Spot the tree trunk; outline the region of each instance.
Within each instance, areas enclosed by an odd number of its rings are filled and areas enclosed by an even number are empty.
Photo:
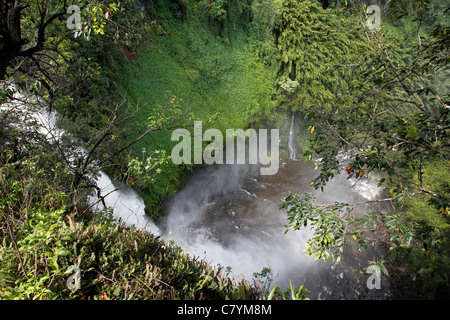
[[[20,17],[21,10],[22,10],[26,7],[18,1],[12,0],[5,0],[0,2],[0,80],[4,80],[6,77],[7,67],[11,65],[12,61],[16,58],[22,47],[22,46],[28,42],[21,38]]]

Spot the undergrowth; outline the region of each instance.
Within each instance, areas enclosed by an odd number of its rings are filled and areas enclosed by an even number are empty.
[[[238,280],[230,279],[220,268],[210,265],[208,261],[189,256],[180,248],[150,233],[133,229],[111,221],[109,209],[94,216],[86,211],[86,204],[79,202],[77,214],[71,211],[72,196],[62,190],[62,184],[53,184],[52,181],[61,181],[63,171],[50,169],[43,164],[41,160],[37,159],[4,164],[0,166],[0,235],[2,239],[0,247],[0,299],[102,299],[258,299],[258,289],[244,279]],[[76,275],[78,282],[71,283]]]

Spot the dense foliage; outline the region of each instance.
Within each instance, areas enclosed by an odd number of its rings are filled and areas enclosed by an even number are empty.
[[[59,170],[48,167],[49,162],[34,156],[24,161],[4,164],[0,169],[0,191],[2,195],[0,202],[2,213],[0,217],[2,240],[0,254],[0,298],[5,299],[177,299],[253,299],[258,297],[258,290],[243,279],[239,282],[230,280],[220,268],[209,265],[207,261],[190,257],[179,248],[167,243],[155,236],[146,232],[125,228],[111,220],[109,209],[99,213],[92,219],[83,219],[67,213],[67,209],[70,205],[70,199],[59,183]],[[71,289],[67,282],[74,266],[80,270],[80,288]]]
[[[111,210],[93,215],[87,196],[96,194],[96,186],[93,179],[100,169],[124,164],[130,178],[152,179],[141,174],[141,163],[130,160],[124,151],[154,130],[171,129],[190,116],[173,100],[159,107],[157,116],[146,116],[145,125],[140,137],[129,141],[119,142],[120,124],[134,114],[132,108],[124,104],[117,77],[121,66],[142,45],[150,47],[156,44],[156,38],[164,35],[164,30],[156,22],[148,23],[145,14],[135,7],[134,1],[98,1],[75,2],[81,9],[81,28],[72,30],[66,27],[68,2],[64,1],[54,5],[46,1],[6,1],[1,4],[2,16],[2,54],[7,53],[4,49],[12,49],[8,57],[2,57],[1,103],[0,154],[0,224],[1,228],[0,265],[0,295],[2,299],[173,299],[180,298],[191,299],[258,298],[260,291],[245,280],[233,281],[221,270],[186,254],[180,249],[149,233],[125,228],[111,218]],[[45,114],[55,109],[59,112],[59,126],[64,128],[64,133],[48,124],[40,124],[33,115]],[[159,156],[145,163],[144,167],[151,166],[155,170],[168,159]],[[82,284],[78,290],[66,281],[77,275]],[[8,42],[10,34],[16,36],[14,45]]]
[[[186,254],[177,247],[147,233],[124,227],[111,219],[110,209],[94,215],[87,199],[97,192],[93,179],[101,169],[138,190],[145,200],[147,213],[157,220],[163,217],[165,201],[181,187],[192,166],[176,166],[167,158],[172,148],[169,131],[179,127],[192,128],[193,120],[201,120],[207,126],[219,129],[272,126],[285,130],[290,111],[306,117],[308,126],[302,141],[305,161],[315,161],[320,174],[311,184],[318,189],[343,169],[358,180],[377,173],[389,193],[377,202],[391,202],[393,210],[376,212],[361,219],[352,215],[355,207],[342,203],[316,205],[309,195],[288,194],[282,201],[292,231],[314,225],[307,253],[321,259],[338,261],[347,242],[355,240],[360,248],[382,241],[386,246],[387,259],[372,261],[398,285],[398,297],[437,298],[449,296],[449,196],[450,192],[449,137],[448,6],[444,0],[377,1],[382,10],[382,30],[372,30],[366,25],[368,0],[192,0],[24,1],[6,0],[0,4],[0,284],[0,297],[10,299],[161,299],[260,298],[266,290],[244,280],[232,282],[222,271]],[[57,109],[60,125],[67,133],[59,138],[55,128],[44,134],[29,114]],[[281,291],[274,289],[268,297],[303,299],[307,289]],[[65,282],[76,267],[81,271],[81,289],[70,289]],[[347,162],[338,161],[342,151],[351,156]],[[79,25],[71,4],[80,9]],[[17,103],[27,105],[25,113]]]
[[[445,297],[449,293],[448,268],[444,266],[448,263],[449,207],[449,145],[448,54],[448,18],[430,19],[432,9],[437,10],[442,4],[436,1],[436,9],[429,1],[416,1],[413,8],[395,1],[385,17],[393,21],[392,25],[385,23],[380,31],[367,28],[363,30],[354,29],[369,46],[365,60],[354,61],[353,78],[359,80],[333,99],[333,108],[324,105],[305,106],[302,110],[310,121],[310,149],[304,155],[306,159],[321,158],[316,161],[321,174],[311,183],[319,189],[330,179],[345,169],[351,177],[362,179],[375,172],[381,175],[380,185],[386,186],[390,194],[384,199],[376,200],[393,203],[394,212],[380,212],[372,223],[381,222],[380,226],[386,226],[389,239],[387,243],[389,257],[395,262],[400,256],[406,260],[412,279],[418,279],[416,283],[427,283],[428,292],[417,289],[417,297]],[[366,230],[368,222],[362,224],[350,213],[355,206],[331,205],[325,209],[314,207],[305,196],[289,195],[283,199],[283,207],[288,208],[293,230],[305,220],[312,222],[316,228],[316,237],[311,240],[310,252],[325,260],[343,245],[348,237],[353,236],[361,241],[367,241],[357,233]],[[359,20],[363,27],[366,20],[365,2],[353,1],[351,10],[353,19]],[[416,216],[418,203],[430,214],[427,218]],[[433,167],[438,168],[442,175],[437,179],[432,177]],[[344,152],[351,157],[346,161],[340,161],[340,155]],[[437,226],[433,220],[441,221]],[[428,281],[435,276],[435,281]],[[429,204],[423,203],[426,198]]]
[[[187,108],[192,115],[191,122],[187,122],[183,127],[192,130],[194,120],[203,122],[203,128],[213,127],[223,131],[230,128],[244,128],[263,125],[274,116],[273,87],[276,77],[275,47],[271,40],[274,36],[265,29],[265,17],[277,12],[271,1],[257,1],[250,5],[245,1],[219,1],[226,12],[226,18],[220,20],[216,14],[211,17],[212,3],[205,8],[206,2],[188,1],[185,9],[178,3],[154,1],[148,4],[148,10],[156,16],[169,34],[159,39],[157,48],[144,48],[139,53],[141,59],[128,63],[124,69],[120,84],[128,102],[133,105],[139,103],[144,106],[137,115],[124,123],[123,140],[133,140],[145,126],[147,117],[159,114],[155,106],[164,105],[173,98],[181,108]],[[146,202],[146,208],[156,219],[163,209],[164,202],[184,183],[186,171],[193,166],[178,166],[169,161],[162,168],[161,174],[156,177],[154,182],[138,187]],[[171,132],[156,132],[141,140],[132,148],[134,156],[142,160],[142,150],[150,145],[155,149],[163,151],[169,156],[175,143],[170,142]],[[180,23],[181,15],[186,9],[185,23]]]
[[[284,1],[280,16],[280,23],[275,32],[277,36],[276,43],[278,51],[279,75],[280,104],[285,104],[292,111],[316,110],[316,112],[324,108],[328,109],[335,105],[335,101],[347,91],[350,85],[358,81],[354,73],[354,66],[359,60],[367,58],[370,53],[367,47],[363,42],[360,35],[353,30],[359,26],[349,21],[347,17],[343,16],[332,10],[323,10],[316,1]]]

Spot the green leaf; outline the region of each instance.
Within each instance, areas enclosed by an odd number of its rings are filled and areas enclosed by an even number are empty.
[[[416,127],[414,125],[410,125],[410,128],[409,128],[405,137],[407,139],[413,138],[417,136],[418,134]]]
[[[292,300],[298,300],[296,299],[295,290],[293,288],[291,278],[290,280],[290,284],[291,294]]]
[[[277,285],[275,285],[273,289],[271,291],[267,299],[268,300],[272,300],[274,295],[276,291]]]
[[[69,255],[72,253],[68,250],[63,248],[60,248],[56,250],[54,254],[58,256],[62,256]]]
[[[380,263],[379,266],[382,272],[387,276],[389,275],[387,268],[383,265],[385,264]]]

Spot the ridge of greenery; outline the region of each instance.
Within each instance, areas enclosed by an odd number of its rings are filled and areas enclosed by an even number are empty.
[[[68,134],[55,141],[39,134],[39,128],[31,121],[28,130],[18,130],[16,125],[22,121],[11,106],[1,112],[0,140],[0,229],[2,241],[0,247],[0,298],[6,299],[261,299],[266,289],[245,280],[232,280],[219,268],[210,266],[207,261],[188,256],[179,248],[145,232],[126,228],[111,219],[111,208],[101,213],[93,213],[88,198],[97,192],[93,179],[100,169],[116,173],[122,169],[111,171],[111,167],[120,166],[130,175],[140,172],[142,162],[131,160],[124,152],[127,142],[119,139],[123,134],[117,125],[128,118],[130,109],[122,101],[119,84],[126,58],[135,59],[139,46],[154,47],[167,35],[163,26],[153,20],[148,24],[142,14],[136,10],[134,1],[75,1],[82,9],[82,30],[71,31],[65,28],[66,1],[52,7],[48,1],[28,3],[15,7],[15,0],[8,0],[2,9],[6,16],[20,16],[22,20],[14,20],[14,29],[21,43],[0,43],[8,49],[16,46],[16,59],[2,61],[1,103],[15,102],[29,104],[30,112],[44,108],[56,109],[60,115],[59,124]],[[234,89],[233,94],[246,95],[238,90],[241,75],[250,87],[253,81],[261,83],[262,90],[248,98],[263,116],[271,106],[265,99],[270,92],[271,73],[264,68],[262,62],[253,60],[253,50],[235,51],[233,65],[222,64],[214,80],[220,82],[229,68],[239,67],[239,71],[234,76],[234,84],[225,84]],[[209,23],[216,26],[215,31],[204,30],[215,44],[214,52],[223,56],[223,49],[228,48],[219,35],[227,34],[228,41],[235,40],[228,32],[237,20],[224,20],[213,12],[218,8],[208,8],[213,11]],[[145,115],[144,135],[171,121],[156,111],[154,116]],[[306,290],[300,289],[297,295],[290,291],[272,293],[269,297],[284,298],[291,294],[296,298],[302,298]],[[212,57],[201,69],[206,77],[217,66]],[[168,95],[171,114],[180,104],[180,98]],[[71,288],[77,284],[66,282],[76,276],[76,269],[81,280],[81,289]],[[216,91],[223,96],[222,106],[231,95],[226,92],[227,86]],[[37,43],[29,43],[37,29],[40,35]],[[233,116],[241,124],[255,119],[239,120],[236,109]],[[238,40],[236,46],[245,47],[245,40]],[[250,69],[255,70],[251,77],[244,74]],[[14,96],[18,93],[25,94],[19,100]],[[203,114],[211,117],[212,108]],[[2,28],[7,22],[0,19]],[[207,90],[214,91],[216,87],[212,86]],[[19,28],[23,22],[27,28]],[[149,153],[155,155],[153,147]]]

